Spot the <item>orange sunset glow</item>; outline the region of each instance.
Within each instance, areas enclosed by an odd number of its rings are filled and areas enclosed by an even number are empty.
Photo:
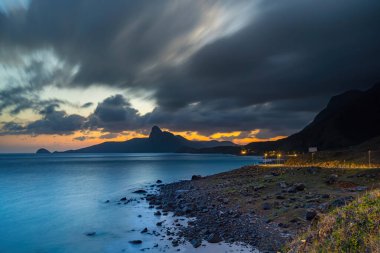
[[[144,138],[148,137],[148,134],[143,134],[136,131],[125,131],[119,134],[115,137],[103,138],[104,134],[98,131],[93,131],[85,133],[78,131],[73,134],[67,135],[40,135],[36,136],[24,135],[6,135],[1,137],[0,142],[0,150],[6,148],[13,152],[18,152],[22,150],[21,152],[33,152],[38,148],[43,147],[53,151],[61,151],[80,148],[97,144],[107,141],[118,141],[116,142],[126,141],[135,138]],[[221,141],[228,140],[239,145],[245,145],[252,142],[273,141],[287,137],[285,136],[278,136],[270,138],[260,138],[254,136],[260,132],[259,130],[249,131],[249,133],[255,132],[255,134],[248,137],[239,137],[245,134],[241,131],[226,132],[220,133],[220,132],[209,135],[203,135],[196,131],[170,131],[170,129],[164,129],[165,131],[169,131],[176,135],[180,135],[189,140],[202,141],[207,141],[216,140]]]

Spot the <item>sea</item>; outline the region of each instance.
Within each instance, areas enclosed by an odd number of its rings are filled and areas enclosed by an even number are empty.
[[[197,250],[187,243],[177,247],[173,247],[168,237],[157,228],[156,223],[164,220],[167,225],[177,217],[167,216],[154,216],[154,212],[140,195],[132,192],[139,189],[156,189],[149,187],[159,179],[164,183],[190,179],[192,175],[209,175],[227,171],[246,165],[261,163],[261,157],[211,154],[139,154],[50,154],[46,155],[28,154],[0,154],[0,253],[74,253],[123,252],[195,252],[257,252],[253,249],[243,245],[211,244],[205,242]],[[160,234],[159,236],[141,232],[145,227]],[[119,203],[122,197],[135,200],[127,204]],[[142,240],[141,244],[130,244],[131,240]]]

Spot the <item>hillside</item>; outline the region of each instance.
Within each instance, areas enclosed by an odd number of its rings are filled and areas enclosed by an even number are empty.
[[[88,147],[76,150],[69,150],[64,152],[69,153],[157,153],[176,152],[182,149],[189,148],[194,149],[205,148],[209,148],[219,146],[231,146],[236,145],[231,142],[207,141],[191,141],[181,136],[172,134],[171,132],[163,131],[158,127],[154,125],[148,138],[135,138],[127,141],[121,142],[106,142]]]
[[[360,144],[376,137],[380,135],[380,82],[366,91],[352,90],[333,97],[329,102],[326,108],[319,113],[309,125],[299,132],[284,139],[272,142],[250,143],[245,147],[257,150],[283,150],[287,151],[292,150],[306,151],[308,147],[318,147],[319,150],[328,150],[348,147]]]

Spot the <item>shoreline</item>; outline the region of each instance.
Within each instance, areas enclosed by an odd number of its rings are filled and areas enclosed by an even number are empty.
[[[380,169],[355,169],[333,168],[256,165],[257,166],[246,166],[231,171],[203,177],[193,175],[193,179],[166,184],[159,184],[159,194],[146,194],[146,199],[152,207],[157,209],[156,215],[166,215],[171,211],[175,216],[191,218],[186,225],[177,225],[178,231],[176,235],[180,238],[178,242],[189,242],[196,248],[200,247],[204,241],[212,244],[222,242],[231,243],[242,243],[264,252],[277,252],[289,241],[312,224],[317,221],[320,213],[325,213],[337,207],[345,205],[367,190],[380,187]]]

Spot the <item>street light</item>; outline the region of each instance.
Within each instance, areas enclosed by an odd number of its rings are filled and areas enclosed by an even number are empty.
[[[280,164],[280,159],[282,155],[279,153],[277,156],[277,163]]]
[[[264,160],[265,166],[267,163],[267,155],[269,154],[265,153],[264,156]]]

